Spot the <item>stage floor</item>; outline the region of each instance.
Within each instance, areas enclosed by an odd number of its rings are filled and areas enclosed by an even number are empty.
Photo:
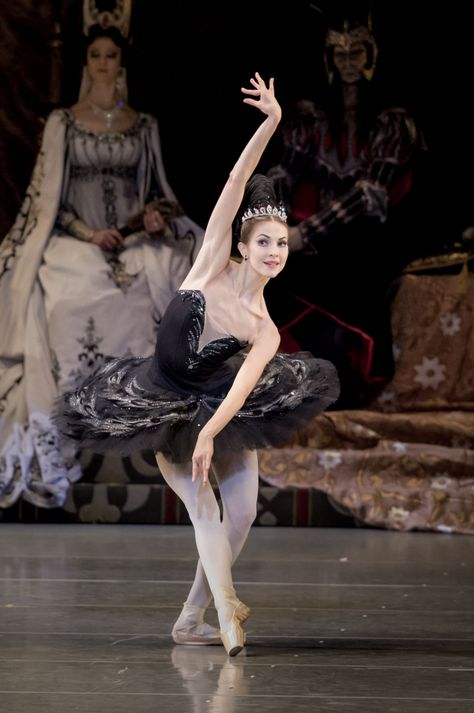
[[[187,592],[194,571],[195,549],[191,527],[120,525],[45,525],[1,524],[0,529],[0,711],[7,713],[126,713],[288,713],[340,711],[351,713],[464,713],[474,710],[474,538],[458,535],[389,532],[376,529],[254,528],[234,572],[238,595],[253,608],[246,626],[248,646],[237,658],[229,659],[221,647],[175,647],[168,633]]]

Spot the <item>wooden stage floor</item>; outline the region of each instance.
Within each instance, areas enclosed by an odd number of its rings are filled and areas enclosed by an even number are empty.
[[[466,713],[474,710],[474,538],[459,535],[390,532],[372,529],[254,528],[234,572],[238,595],[253,608],[246,626],[247,646],[239,656],[230,660],[221,647],[175,647],[169,634],[194,572],[195,552],[192,529],[184,526],[1,524],[0,531],[0,711],[7,713],[233,713],[288,713],[340,711],[351,713]],[[215,611],[208,618],[215,623]]]

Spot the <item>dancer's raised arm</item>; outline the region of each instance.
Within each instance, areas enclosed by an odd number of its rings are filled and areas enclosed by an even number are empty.
[[[250,82],[253,88],[242,88],[242,92],[247,95],[243,100],[246,104],[254,106],[267,116],[265,121],[261,124],[244,149],[232,170],[209,219],[202,247],[192,268],[181,287],[183,289],[199,288],[226,268],[230,257],[232,244],[232,223],[242,201],[246,183],[255,169],[263,153],[281,118],[281,109],[274,95],[274,81],[272,77],[267,85],[257,72]]]

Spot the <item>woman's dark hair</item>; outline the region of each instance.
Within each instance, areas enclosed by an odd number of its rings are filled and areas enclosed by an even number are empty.
[[[90,45],[98,38],[109,38],[115,45],[121,49],[121,62],[122,66],[126,66],[127,41],[117,28],[113,26],[110,26],[105,28],[98,24],[94,24],[89,29],[88,34],[84,37],[83,48],[83,63],[87,65],[87,51]]]

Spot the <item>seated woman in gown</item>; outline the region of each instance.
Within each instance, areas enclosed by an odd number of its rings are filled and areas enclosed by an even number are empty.
[[[77,461],[58,447],[57,434],[50,417],[52,404],[59,391],[98,368],[105,356],[123,356],[129,354],[152,355],[161,317],[168,303],[190,269],[202,239],[202,229],[180,211],[164,172],[157,123],[152,116],[136,112],[127,105],[122,58],[125,43],[118,29],[92,26],[86,40],[86,59],[79,101],[72,108],[53,111],[46,123],[41,148],[26,196],[15,223],[0,249],[0,506],[7,507],[21,496],[36,505],[46,507],[62,506],[70,483],[82,477]],[[127,222],[139,215],[143,215],[141,230],[126,229]],[[160,213],[153,205],[164,206]]]

